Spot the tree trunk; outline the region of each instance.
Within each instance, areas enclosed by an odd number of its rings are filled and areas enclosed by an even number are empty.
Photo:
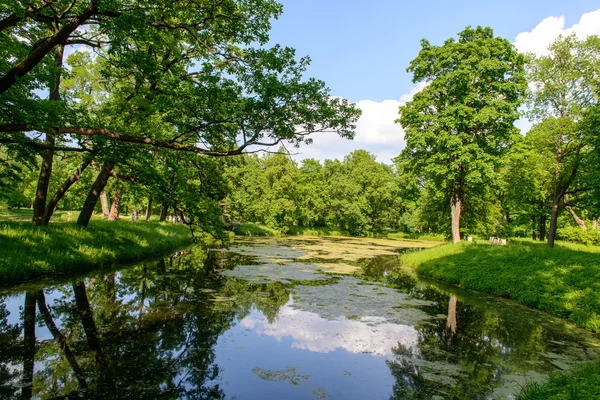
[[[77,224],[84,227],[88,225],[101,192],[103,191],[112,173],[112,171],[115,165],[114,161],[106,161],[104,164],[89,192],[79,216]]]
[[[166,220],[168,211],[168,204],[165,202],[163,202],[161,208],[160,218],[160,222],[164,222]]]
[[[39,226],[43,225],[46,203],[47,194],[49,186],[52,169],[54,150],[50,149],[45,149],[42,155],[42,163],[38,180],[35,198],[33,205],[33,221],[34,225]],[[55,137],[46,133],[45,145],[52,147],[55,145]]]
[[[557,227],[557,222],[559,211],[560,202],[564,194],[564,192],[560,189],[556,191],[553,200],[552,208],[551,210],[550,225],[548,235],[548,239],[547,246],[553,249],[554,245]]]
[[[94,150],[90,155],[86,157],[82,163],[77,168],[67,179],[63,184],[57,191],[48,203],[46,207],[43,219],[43,225],[48,225],[49,221],[51,218],[59,201],[63,198],[65,194],[72,185],[78,181],[79,181],[84,170],[88,167],[99,150]]]
[[[546,224],[547,216],[545,215],[541,215],[540,218],[539,235],[539,239],[540,241],[544,241],[546,237]]]
[[[52,173],[54,149],[52,149],[55,145],[55,137],[51,134],[46,133],[45,142],[45,146],[49,147],[42,153],[42,163],[38,180],[34,204],[33,223],[37,226],[44,225],[47,194],[49,188],[50,180]],[[56,102],[60,101],[60,84],[63,61],[64,49],[64,45],[57,45],[54,49],[54,62],[57,72],[54,81],[51,86],[49,96],[50,102]]]
[[[580,218],[578,216],[572,208],[572,207],[567,205],[566,208],[572,216],[575,221],[580,228],[585,231],[587,231],[587,227],[584,221]],[[564,197],[566,203],[568,201],[568,197],[566,193]]]
[[[451,204],[452,227],[452,237],[453,243],[457,243],[461,241],[460,234],[460,219],[462,203],[460,198],[452,196],[450,206]]]
[[[108,218],[109,212],[109,205],[107,195],[105,191],[102,191],[100,197],[101,204],[103,216],[106,218]]]
[[[38,308],[44,320],[46,325],[63,352],[77,379],[81,388],[86,389],[88,388],[83,371],[78,364],[76,359],[67,343],[67,339],[64,335],[58,328],[54,322],[46,304],[45,295],[41,289],[37,294],[37,298]]]
[[[600,220],[600,219],[593,219],[592,225],[593,229],[597,229],[599,228]]]
[[[111,221],[119,220],[120,207],[122,196],[122,192],[120,188],[116,188],[113,194],[113,198],[112,199],[110,212],[108,216],[108,220]]]
[[[535,214],[533,214],[531,215],[532,223],[532,240],[534,240],[534,242],[537,238],[536,231],[536,218]]]
[[[151,195],[148,200],[148,204],[146,212],[146,219],[148,222],[152,214],[152,205],[153,199]]]
[[[34,363],[34,359],[36,348],[35,326],[36,324],[36,299],[33,292],[26,292],[25,297],[25,302],[23,312],[23,338],[23,363],[22,384],[21,400],[28,400],[32,398],[33,385]]]

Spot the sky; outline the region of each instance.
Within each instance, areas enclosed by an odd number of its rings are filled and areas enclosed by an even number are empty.
[[[309,56],[312,61],[305,75],[325,81],[334,96],[344,97],[357,104],[363,114],[357,125],[355,140],[349,141],[330,134],[313,134],[313,144],[289,150],[300,154],[293,156],[297,161],[306,158],[326,159],[341,158],[356,149],[365,149],[376,155],[378,161],[388,163],[404,148],[403,132],[401,126],[393,122],[398,116],[398,106],[412,99],[412,95],[423,88],[423,83],[413,83],[411,74],[405,72],[411,60],[416,57],[420,49],[420,40],[425,38],[435,45],[441,45],[447,38],[454,37],[467,26],[488,26],[494,29],[495,34],[508,39],[521,51],[543,54],[550,42],[561,34],[575,32],[581,39],[591,34],[600,34],[600,5],[597,0],[560,0],[450,1],[356,0],[282,0],[284,7],[283,15],[273,22],[270,45],[278,44],[295,48],[298,56]],[[531,125],[527,120],[522,120],[515,124],[525,130]]]

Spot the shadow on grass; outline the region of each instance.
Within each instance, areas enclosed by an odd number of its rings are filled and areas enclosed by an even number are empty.
[[[577,325],[595,332],[600,332],[600,249],[568,244],[559,244],[552,250],[541,243],[525,242],[517,242],[505,247],[480,244],[462,244],[451,249],[446,245],[436,249],[426,250],[417,255],[413,255],[413,263],[419,273],[437,279],[471,289],[513,299],[528,306],[537,308],[573,322]],[[448,247],[453,254],[444,254],[444,247]]]

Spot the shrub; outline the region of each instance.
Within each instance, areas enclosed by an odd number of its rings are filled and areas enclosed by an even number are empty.
[[[592,229],[584,230],[579,227],[569,227],[565,228],[557,229],[557,238],[562,240],[589,245],[600,245],[600,230],[596,230]]]

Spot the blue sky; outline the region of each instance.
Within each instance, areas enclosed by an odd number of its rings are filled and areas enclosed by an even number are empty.
[[[393,109],[397,109],[399,102],[408,100],[415,86],[406,70],[409,63],[419,52],[421,39],[426,38],[434,44],[440,44],[446,39],[454,36],[468,25],[491,26],[497,35],[505,37],[512,42],[523,32],[516,44],[518,49],[538,52],[543,50],[552,39],[572,27],[577,34],[600,34],[600,12],[590,13],[600,9],[599,1],[583,0],[566,1],[548,0],[467,1],[455,2],[441,1],[415,2],[384,0],[361,1],[355,0],[283,0],[284,14],[272,24],[271,42],[296,48],[298,56],[309,55],[313,61],[306,75],[324,80],[331,89],[332,96],[341,96],[358,103],[365,112],[354,143],[345,143],[341,140],[314,136],[315,144],[301,150],[303,154],[298,157],[333,158],[339,158],[356,148],[364,148],[378,155],[378,161],[387,162],[403,148],[402,129],[393,126]]]

